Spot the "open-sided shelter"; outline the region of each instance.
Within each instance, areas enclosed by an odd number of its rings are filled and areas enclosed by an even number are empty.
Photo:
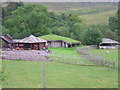
[[[99,44],[99,48],[102,49],[114,49],[118,48],[119,44],[119,42],[108,38],[102,38],[102,42]]]
[[[1,48],[8,48],[22,50],[39,50],[44,48],[42,47],[45,47],[47,41],[39,38],[32,35],[23,39],[14,39],[7,34],[8,35],[0,36],[1,41],[2,40],[1,44],[3,44],[3,40],[4,41],[4,45],[0,45],[3,47]]]
[[[39,38],[32,35],[23,39],[17,39],[12,41],[16,42],[16,46],[22,49],[27,49],[38,50],[43,49],[43,46],[44,48],[47,41]]]

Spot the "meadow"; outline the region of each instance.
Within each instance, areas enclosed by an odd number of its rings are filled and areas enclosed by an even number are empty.
[[[75,14],[80,15],[78,16],[82,19],[83,23],[87,24],[87,25],[102,24],[108,24],[109,18],[109,17],[114,16],[115,16],[118,8],[118,5],[116,4],[104,2],[99,2],[94,4],[86,3],[87,4],[78,2],[77,3],[73,2],[71,3],[63,2],[61,3],[42,3],[42,4],[47,6],[49,11],[54,12],[58,14],[64,13],[67,14]]]
[[[99,24],[108,24],[109,20],[109,17],[115,16],[116,12],[116,10],[112,10],[114,11],[110,11],[99,13],[94,14],[90,15],[81,15],[80,18],[82,18],[83,22],[84,23],[88,25]]]
[[[90,51],[91,52],[95,55],[99,55],[104,57],[104,60],[108,61],[106,60],[111,61],[115,62],[115,67],[118,68],[118,50],[110,49],[98,49]],[[110,53],[107,53],[108,52]]]
[[[49,88],[88,88],[110,88],[117,88],[118,80],[118,71],[113,69],[100,66],[88,66],[72,65],[60,63],[52,61],[47,61],[49,62],[44,62],[45,66],[46,78],[46,87]],[[42,86],[42,68],[41,70],[42,61],[29,61],[11,60],[4,60],[5,62],[4,68],[5,66],[5,73],[4,71],[5,76],[6,76],[4,81],[3,82],[3,88],[41,88]],[[56,53],[56,55],[60,52],[61,52],[65,55],[71,55],[71,57],[78,56],[77,52],[76,54],[76,49],[75,47],[73,48],[50,48],[52,51]],[[97,50],[92,52],[97,53],[102,55],[102,50]],[[114,58],[117,58],[116,54],[113,55],[115,55]],[[108,55],[111,57],[113,56]],[[114,52],[117,53],[117,51]]]
[[[53,54],[50,54],[50,55],[54,60],[55,61],[63,63],[75,64],[84,65],[88,64],[89,65],[93,65],[93,63],[89,60],[84,57],[80,56],[81,55],[76,52],[76,47],[71,47],[73,48],[51,48],[49,49],[53,51]]]

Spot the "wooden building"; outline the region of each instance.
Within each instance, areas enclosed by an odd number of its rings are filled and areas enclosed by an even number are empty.
[[[14,42],[12,37],[9,35],[7,34],[3,36],[0,36],[0,48],[10,48],[15,47],[15,43],[17,42]]]
[[[39,38],[32,35],[23,39],[17,39],[12,41],[16,42],[16,47],[18,47],[18,49],[31,50],[38,50],[43,49],[43,46],[44,48],[47,41]]]
[[[13,38],[8,35],[5,35],[0,37],[2,41],[6,42],[4,43],[6,44],[2,45],[2,48],[7,48],[21,50],[39,50],[44,48],[42,47],[45,47],[47,41],[39,38],[32,35],[23,39],[11,39]],[[3,42],[1,43],[3,44]]]

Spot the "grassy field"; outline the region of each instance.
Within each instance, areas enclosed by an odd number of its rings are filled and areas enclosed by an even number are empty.
[[[74,10],[75,14],[76,12],[76,10],[81,10],[79,12],[82,14],[86,14],[91,13],[91,11],[96,13],[97,10],[97,13],[101,12],[105,11],[103,12],[114,10],[116,9],[118,5],[116,4],[101,2],[95,3],[94,5],[89,3],[74,2],[50,2],[52,3],[46,2],[41,3],[43,2],[40,3],[48,7],[49,10],[52,10],[58,12],[68,11],[69,12]],[[87,11],[88,9],[89,11],[90,12]]]
[[[90,51],[93,53],[93,54],[103,56],[105,60],[112,61],[114,61],[116,65],[117,69],[118,67],[118,50],[110,49],[97,49],[95,50]],[[109,54],[106,52],[109,51]]]
[[[109,20],[109,17],[114,16],[115,16],[116,12],[116,10],[114,10],[112,11],[104,12],[90,15],[81,15],[80,18],[82,18],[83,23],[85,23],[89,25],[96,24],[108,24]]]
[[[108,24],[108,20],[110,16],[115,16],[117,11],[118,6],[116,5],[118,4],[106,3],[104,2],[96,3],[93,5],[92,5],[89,3],[85,4],[87,3],[79,3],[81,2],[74,3],[76,2],[72,3],[66,3],[68,2],[64,3],[66,2],[62,3],[42,3],[42,4],[47,6],[49,10],[55,12],[59,14],[62,13],[70,14],[68,13],[78,14],[82,19],[83,23],[90,25],[97,24]]]
[[[52,61],[48,62],[45,62],[46,80],[46,86],[49,88],[88,88],[92,87],[97,88],[103,87],[101,88],[117,88],[118,80],[118,71],[113,69],[99,66],[86,66],[74,65],[64,64]],[[41,88],[42,86],[42,80],[41,61],[29,61],[5,60],[5,73],[6,77],[4,82],[3,83],[3,87],[6,88]],[[71,55],[71,57],[78,56],[78,55],[75,50],[76,50],[75,46],[74,48],[50,48],[51,50],[57,54],[59,54],[59,52],[61,52],[65,55]],[[103,52],[98,50],[96,51],[92,51],[96,53],[97,52],[102,55],[101,52]],[[115,52],[117,53],[116,50]],[[115,53],[114,55],[116,55]]]
[[[50,48],[51,51],[53,51],[53,54],[50,55],[54,58],[57,58],[55,60],[59,62],[71,63],[84,65],[89,64],[89,65],[93,65],[93,63],[89,60],[84,57],[80,56],[76,51],[76,47],[71,47],[73,48]]]
[[[71,88],[87,88],[94,87],[98,88],[100,87],[104,88],[113,87],[117,87],[117,82],[118,80],[117,75],[118,75],[116,70],[114,70],[107,68],[103,67],[85,66],[67,65],[62,64],[53,62],[45,62],[46,79],[46,83],[47,87],[52,88],[59,88],[61,87],[66,88],[70,87]],[[41,63],[40,61],[36,62],[32,61],[16,61],[10,60],[12,61],[5,61],[6,65],[5,74],[8,75],[8,79],[3,83],[3,87],[6,88],[38,88],[42,87],[42,80],[41,67]]]

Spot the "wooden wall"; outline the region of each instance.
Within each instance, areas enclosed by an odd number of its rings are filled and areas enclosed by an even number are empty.
[[[48,47],[68,47],[67,43],[62,41],[48,41]]]

